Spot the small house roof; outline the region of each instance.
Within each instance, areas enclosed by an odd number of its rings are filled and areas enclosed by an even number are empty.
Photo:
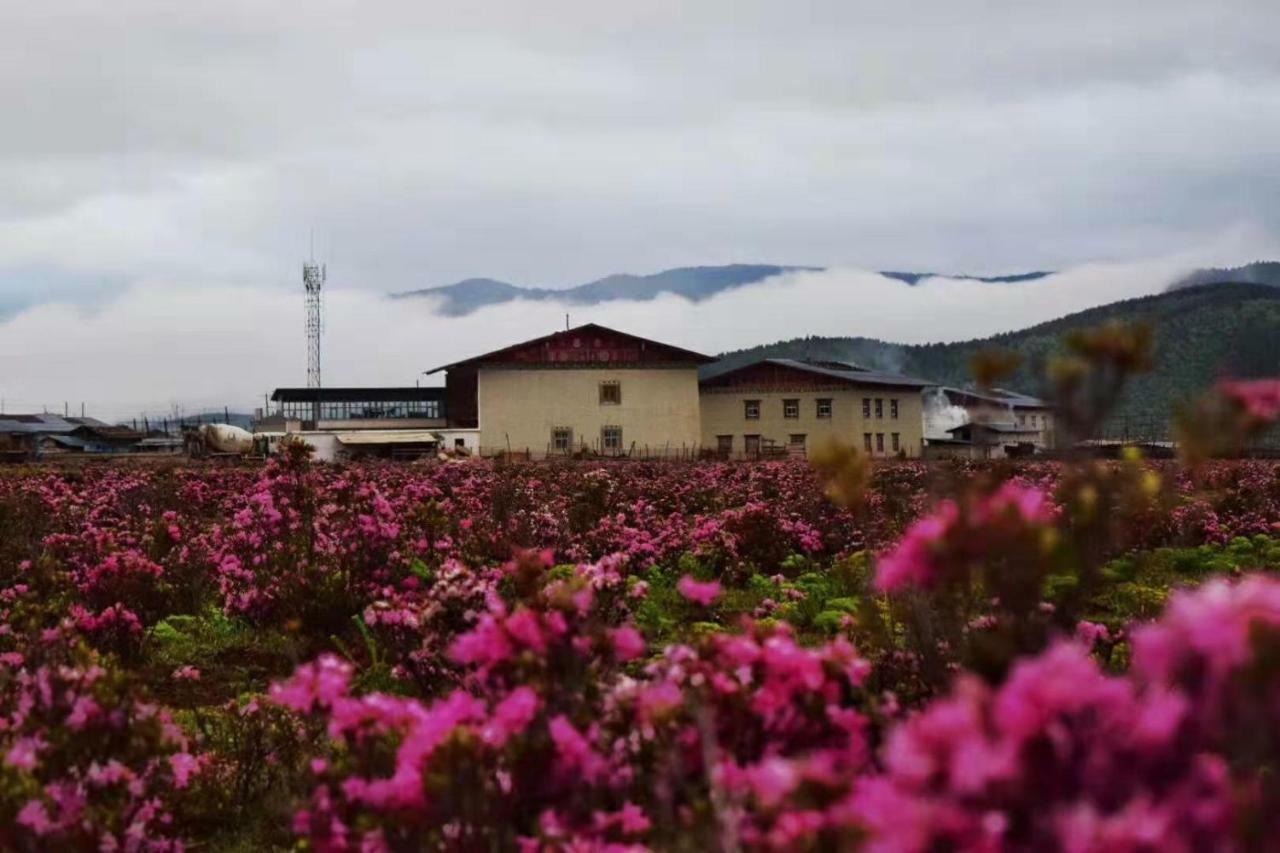
[[[954,433],[961,431],[973,429],[980,429],[1003,434],[1036,434],[1040,431],[1034,428],[1030,428],[1011,423],[1001,422],[984,422],[978,421],[968,423],[948,429],[947,432]]]

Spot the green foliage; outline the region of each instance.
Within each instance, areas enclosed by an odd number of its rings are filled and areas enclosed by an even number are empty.
[[[146,666],[156,673],[155,683],[170,691],[193,692],[198,697],[265,689],[270,680],[288,674],[303,652],[296,639],[282,632],[264,628],[254,628],[240,620],[228,617],[217,607],[211,606],[197,615],[174,615],[160,621],[150,630],[143,651]],[[203,673],[199,683],[184,686],[173,683],[168,674],[184,666],[194,666]]]

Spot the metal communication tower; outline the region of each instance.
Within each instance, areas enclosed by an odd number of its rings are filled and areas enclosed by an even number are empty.
[[[305,325],[307,344],[307,388],[319,389],[321,385],[322,290],[327,275],[325,266],[317,264],[314,260],[303,263],[303,278],[306,310]],[[319,395],[313,403],[313,420],[319,420]]]

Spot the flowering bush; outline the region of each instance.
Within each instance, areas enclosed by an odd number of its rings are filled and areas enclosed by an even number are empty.
[[[874,464],[847,450],[816,471],[801,463],[313,465],[299,457],[251,468],[15,468],[0,477],[0,848],[176,849],[184,842],[263,850],[303,840],[317,850],[442,849],[610,850],[710,847],[825,849],[1259,847],[1275,828],[1280,594],[1267,572],[1280,568],[1280,466],[1266,461],[1212,462],[1190,469],[1171,462]],[[1261,418],[1269,398],[1249,387],[1237,413]]]

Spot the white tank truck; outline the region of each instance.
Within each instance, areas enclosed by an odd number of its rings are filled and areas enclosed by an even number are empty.
[[[255,438],[253,434],[239,427],[227,424],[214,423],[201,425],[184,431],[184,444],[188,454],[191,458],[224,457],[243,457],[255,453]]]

